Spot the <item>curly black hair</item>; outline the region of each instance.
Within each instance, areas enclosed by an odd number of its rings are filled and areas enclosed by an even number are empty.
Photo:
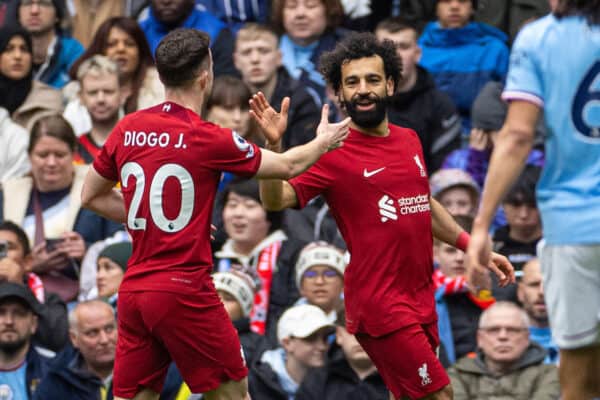
[[[392,78],[394,83],[394,91],[395,91],[402,72],[401,61],[396,52],[395,46],[392,41],[386,40],[380,42],[373,33],[367,32],[353,33],[348,35],[340,42],[336,46],[332,51],[323,53],[320,59],[320,70],[326,80],[332,87],[335,93],[338,93],[341,85],[341,68],[343,64],[349,61],[374,56],[376,55],[381,57],[383,61],[386,79]]]

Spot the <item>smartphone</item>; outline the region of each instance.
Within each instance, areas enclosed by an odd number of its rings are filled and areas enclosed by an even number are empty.
[[[50,238],[52,239],[47,239],[45,240],[46,244],[46,252],[50,252],[56,250],[57,246],[58,245],[64,241],[64,239],[62,238]]]
[[[7,257],[8,251],[8,242],[5,240],[0,240],[0,259]]]

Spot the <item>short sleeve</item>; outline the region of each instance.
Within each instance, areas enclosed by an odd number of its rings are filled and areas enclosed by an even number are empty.
[[[317,162],[316,164],[300,175],[290,180],[289,182],[295,190],[298,201],[298,208],[303,208],[311,200],[321,194],[324,193],[331,183],[332,177],[328,174],[326,169],[321,162]]]
[[[227,129],[216,128],[216,133],[211,144],[212,156],[209,162],[211,168],[220,171],[225,171],[242,176],[252,176],[256,174],[260,166],[261,158],[261,152],[259,147],[252,143],[247,141],[234,131]]]
[[[510,57],[508,74],[505,88],[502,94],[502,98],[507,101],[514,100],[521,100],[528,101],[542,107],[543,105],[543,89],[541,77],[539,73],[537,59],[537,45],[539,42],[536,37],[534,28],[538,25],[531,25],[523,28],[522,32],[518,36],[514,44]]]
[[[115,182],[119,181],[119,174],[116,162],[115,154],[120,137],[120,124],[118,124],[111,133],[93,163],[93,167],[97,173],[106,179]]]

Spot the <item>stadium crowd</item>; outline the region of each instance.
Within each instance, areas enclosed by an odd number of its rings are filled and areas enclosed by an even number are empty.
[[[82,207],[80,196],[84,175],[122,116],[163,102],[164,90],[153,62],[154,49],[168,32],[179,27],[203,29],[210,36],[215,79],[204,117],[261,146],[265,143],[257,123],[250,118],[248,101],[260,90],[275,108],[290,96],[289,119],[283,142],[285,150],[313,139],[323,104],[330,104],[330,119],[342,119],[345,111],[319,71],[319,58],[351,31],[372,31],[379,40],[392,40],[402,64],[402,78],[387,104],[389,123],[414,129],[421,141],[431,193],[469,232],[478,206],[492,148],[508,110],[500,97],[508,69],[510,49],[520,27],[550,12],[548,1],[453,0],[393,1],[343,0],[0,0],[0,363],[0,399],[112,399],[111,381],[117,336],[116,313],[117,293],[133,248],[125,228]],[[261,204],[258,181],[223,173],[213,214],[214,238],[212,243],[215,287],[240,337],[249,371],[249,390],[252,400],[280,400],[388,399],[388,391],[376,368],[353,335],[347,332],[343,302],[344,272],[350,255],[324,200],[316,197],[303,210],[266,211]],[[434,273],[441,359],[450,374],[456,399],[559,399],[558,348],[551,338],[536,247],[543,234],[534,190],[544,163],[544,126],[540,123],[526,169],[502,202],[491,232],[495,251],[508,257],[517,272],[518,282],[503,289],[491,275],[491,295],[476,295],[467,283],[463,252],[442,242],[434,241]],[[160,399],[199,399],[203,395],[189,391],[176,366],[171,364]],[[134,132],[128,140],[161,145],[160,132]],[[426,369],[418,374],[428,380]]]

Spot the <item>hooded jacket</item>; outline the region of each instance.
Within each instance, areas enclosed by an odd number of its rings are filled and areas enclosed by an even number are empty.
[[[414,85],[409,91],[395,94],[391,99],[388,111],[388,120],[393,124],[412,129],[417,133],[422,145],[427,169],[430,175],[438,169],[447,155],[452,151],[459,148],[461,144],[461,121],[453,102],[447,95],[437,89],[431,76],[423,67],[417,66],[417,79]]]
[[[470,130],[470,112],[472,104],[482,87],[489,81],[503,81],[507,75],[509,51],[506,45],[507,36],[499,30],[485,24],[472,22],[461,28],[451,29],[442,28],[438,22],[432,22],[427,25],[419,41],[422,51],[421,65],[431,73],[438,88],[442,91],[447,93],[454,102],[463,120],[463,130]]]
[[[497,376],[487,369],[482,352],[478,352],[474,358],[466,357],[459,360],[448,372],[452,383],[455,400],[557,400],[560,395],[560,389],[556,365],[543,364],[546,353],[542,347],[535,343],[531,343],[522,355],[505,374]]]
[[[27,149],[29,141],[29,134],[24,128],[12,121],[6,109],[0,107],[0,148],[5,149],[11,149],[11,151],[4,151],[0,152],[0,182],[12,178],[18,178],[22,176],[30,170],[30,164]]]
[[[81,400],[97,400],[101,398],[101,388],[104,387],[104,383],[99,377],[82,367],[83,361],[81,353],[69,345],[50,365],[50,368],[46,376],[40,383],[34,395],[34,400],[49,400],[58,399]],[[107,389],[106,400],[112,400],[112,386]]]
[[[290,400],[294,398],[295,393],[298,388],[297,384],[291,380],[285,369],[285,352],[281,347],[264,353],[261,358],[249,371],[248,380],[249,393],[252,400]]]

